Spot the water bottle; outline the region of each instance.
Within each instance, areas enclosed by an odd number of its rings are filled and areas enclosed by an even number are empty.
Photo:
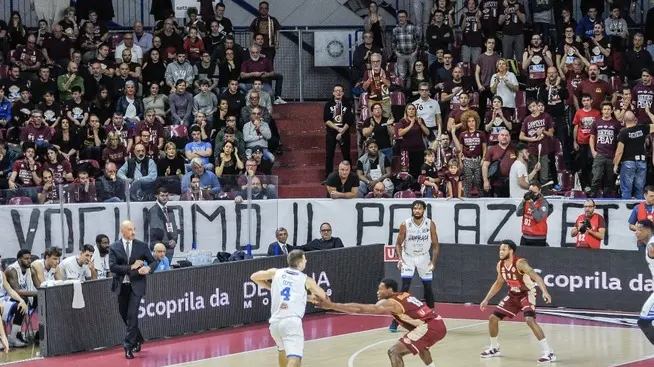
[[[248,243],[246,246],[246,252],[247,258],[252,258],[252,245]]]
[[[197,249],[197,245],[196,241],[193,241],[192,244],[192,250],[196,250]]]

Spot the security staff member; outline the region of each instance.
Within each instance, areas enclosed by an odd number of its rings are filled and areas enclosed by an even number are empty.
[[[576,219],[575,226],[571,231],[571,237],[576,237],[576,248],[584,248],[599,249],[601,243],[604,238],[606,230],[606,226],[604,218],[599,214],[594,212],[596,205],[593,199],[587,199],[584,204],[584,214],[582,214]]]
[[[553,210],[542,195],[540,183],[536,179],[530,183],[529,190],[524,197],[516,212],[517,217],[523,217],[522,222],[522,234],[520,246],[548,246],[546,241],[547,235],[547,219]]]
[[[629,227],[630,230],[635,232],[637,228],[636,224],[640,221],[647,219],[654,222],[654,186],[649,186],[649,185],[644,188],[644,193],[645,201],[638,204],[634,207],[628,219]],[[644,251],[647,244],[637,241],[637,245],[639,250]]]

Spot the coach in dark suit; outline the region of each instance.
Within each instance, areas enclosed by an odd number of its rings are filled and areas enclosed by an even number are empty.
[[[157,203],[149,209],[149,218],[150,222],[149,229],[149,238],[150,248],[152,251],[157,243],[163,243],[166,248],[166,256],[171,264],[175,249],[178,232],[173,211],[166,206],[169,200],[168,188],[160,187],[156,192]]]
[[[267,256],[271,256],[286,255],[293,250],[293,246],[287,243],[288,237],[288,233],[286,229],[281,226],[275,233],[277,241],[270,244],[267,251]]]
[[[127,332],[124,340],[125,358],[134,359],[134,352],[139,352],[144,341],[138,326],[138,309],[142,298],[146,292],[146,275],[152,271],[150,267],[144,265],[144,261],[151,265],[153,270],[158,266],[146,243],[135,239],[135,228],[133,223],[129,221],[121,222],[121,239],[111,244],[109,251],[109,263],[110,271],[114,274],[112,286],[112,291],[118,293],[119,312],[127,328]]]

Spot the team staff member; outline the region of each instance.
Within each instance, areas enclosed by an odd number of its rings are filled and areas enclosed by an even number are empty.
[[[654,221],[654,186],[649,185],[644,188],[645,194],[645,201],[640,203],[634,207],[628,220],[630,230],[635,232],[637,229],[637,222],[647,219],[647,220]],[[637,245],[639,250],[645,250],[647,244],[641,241],[637,241]]]
[[[596,205],[593,199],[587,199],[584,204],[584,214],[582,214],[576,219],[575,226],[571,231],[571,237],[576,237],[576,248],[584,248],[599,249],[601,243],[604,238],[606,230],[606,226],[604,218],[599,214],[594,212]]]
[[[645,256],[646,261],[652,276],[654,276],[654,223],[648,219],[640,220],[634,226],[636,229],[636,236],[639,243],[646,244],[647,250]],[[639,315],[638,326],[650,342],[654,345],[654,294],[651,294],[644,304]]]
[[[532,181],[529,187],[529,191],[524,196],[523,200],[519,206],[516,213],[517,217],[523,217],[522,222],[522,234],[520,246],[548,246],[546,241],[548,228],[547,223],[547,219],[553,210],[545,199],[541,193],[541,184],[537,181]]]

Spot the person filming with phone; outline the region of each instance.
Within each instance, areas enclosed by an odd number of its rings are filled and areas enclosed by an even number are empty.
[[[548,216],[553,212],[552,208],[541,193],[541,185],[536,179],[530,183],[529,189],[524,195],[523,200],[518,207],[516,213],[517,217],[523,217],[521,225],[522,234],[520,246],[548,246],[546,241],[547,237],[547,222]]]
[[[605,219],[599,214],[595,212],[596,205],[593,199],[587,199],[584,203],[584,213],[578,216],[575,222],[575,226],[571,229],[571,237],[576,237],[576,248],[582,248],[599,249],[602,242],[605,236],[606,228]]]

